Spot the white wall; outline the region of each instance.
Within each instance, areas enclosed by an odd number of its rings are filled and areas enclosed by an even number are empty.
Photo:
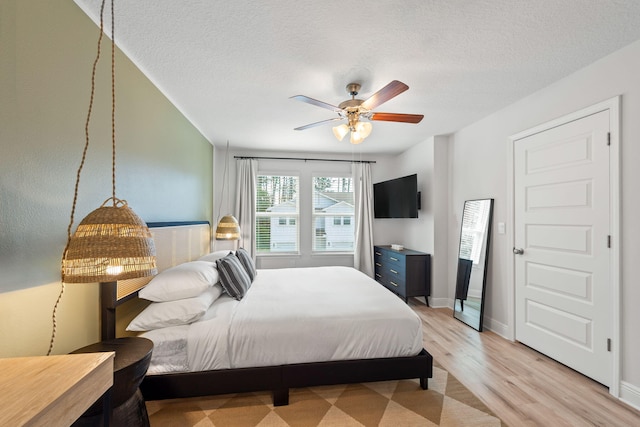
[[[635,265],[640,257],[640,247],[636,244],[640,231],[640,223],[637,219],[640,208],[640,194],[635,186],[640,178],[640,170],[636,164],[640,156],[640,54],[640,40],[557,82],[550,86],[490,116],[455,133],[451,138],[451,207],[461,207],[465,199],[495,197],[494,224],[508,221],[506,214],[507,144],[509,136],[532,127],[622,94],[621,171],[622,228],[621,257],[622,266],[621,277],[622,284],[621,321],[622,327],[621,364],[622,396],[640,406],[640,338],[636,328],[640,321],[640,311],[637,307],[640,300],[640,293]],[[506,235],[498,233],[495,226],[492,238],[492,255],[488,279],[486,315],[489,328],[500,331],[514,326],[509,324],[507,294],[511,282],[506,273],[509,249]],[[450,253],[458,242],[459,212],[453,210],[454,222],[449,228]],[[450,263],[450,272],[455,267]]]

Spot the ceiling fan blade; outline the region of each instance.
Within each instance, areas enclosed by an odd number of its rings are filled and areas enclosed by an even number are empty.
[[[394,80],[378,91],[371,96],[360,105],[367,110],[372,110],[383,103],[393,98],[401,93],[405,91],[409,88],[406,84],[396,80]]]
[[[298,127],[293,130],[303,130],[314,127],[329,123],[338,120],[343,120],[342,118],[338,117],[330,119],[329,119],[318,122],[313,123]]]
[[[388,113],[380,112],[376,112],[371,114],[371,120],[378,121],[389,121],[393,122],[414,123],[419,123],[423,119],[424,115],[410,114]]]
[[[318,100],[302,95],[298,95],[290,97],[290,99],[296,99],[303,102],[313,105],[331,110],[337,113],[343,112],[341,111],[343,110],[338,107]]]

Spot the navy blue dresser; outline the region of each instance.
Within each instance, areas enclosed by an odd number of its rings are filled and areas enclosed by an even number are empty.
[[[409,297],[424,296],[428,303],[427,297],[430,295],[431,281],[431,258],[430,254],[425,253],[409,249],[395,250],[388,246],[374,246],[375,279],[384,286],[402,298],[407,301]]]

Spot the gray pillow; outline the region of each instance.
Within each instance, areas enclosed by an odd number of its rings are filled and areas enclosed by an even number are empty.
[[[235,254],[241,263],[248,275],[252,283],[255,278],[257,274],[257,271],[253,260],[247,251],[242,248],[238,248]]]
[[[245,295],[251,284],[251,280],[237,257],[232,254],[230,254],[216,261],[216,262],[221,284],[225,291],[232,297],[237,300],[241,300]]]

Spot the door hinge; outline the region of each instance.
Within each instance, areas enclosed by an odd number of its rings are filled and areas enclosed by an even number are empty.
[[[607,238],[607,247],[610,248],[611,248],[611,235],[608,235]]]
[[[611,134],[612,133],[608,132],[607,137],[607,145],[610,146],[611,144]]]
[[[607,351],[611,352],[611,340],[609,337],[607,340]]]

